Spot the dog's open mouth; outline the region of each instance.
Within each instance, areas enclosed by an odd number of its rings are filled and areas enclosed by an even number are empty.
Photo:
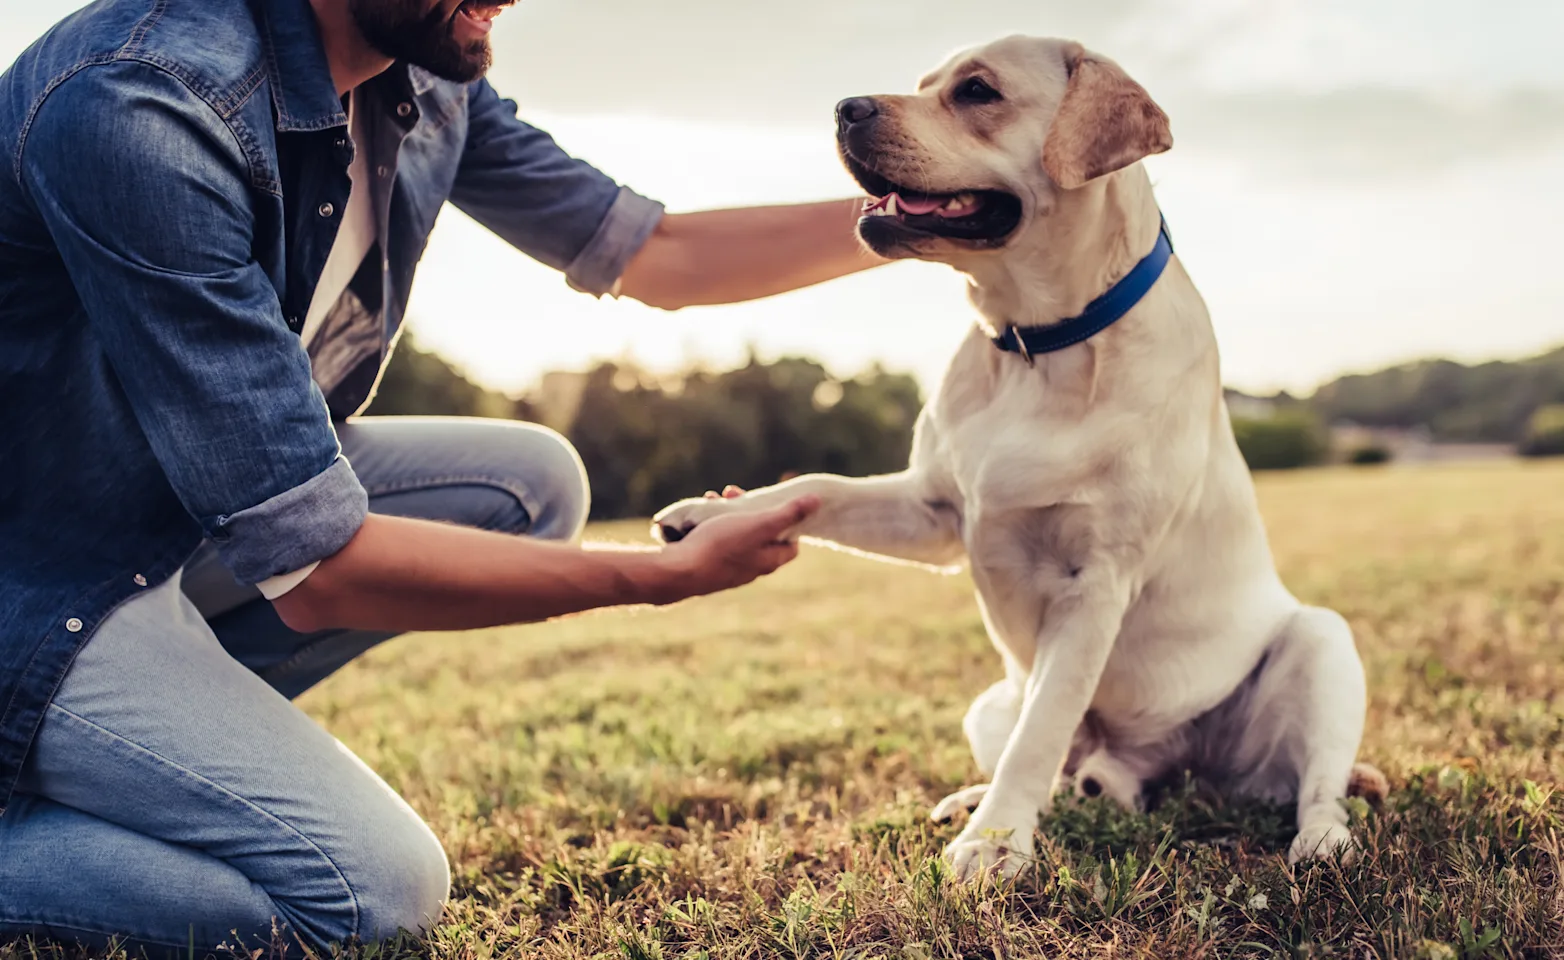
[[[871,197],[864,204],[860,231],[894,230],[966,242],[981,246],[995,246],[1005,240],[1019,226],[1022,216],[1022,204],[1019,198],[1003,191],[978,189],[948,193],[928,193],[900,185],[876,173],[855,158],[848,155],[845,159],[850,171]]]

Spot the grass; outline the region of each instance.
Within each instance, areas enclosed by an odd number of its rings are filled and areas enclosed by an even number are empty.
[[[1394,793],[1382,809],[1353,811],[1367,852],[1358,865],[1285,866],[1291,810],[1220,803],[1189,789],[1148,817],[1125,814],[1098,802],[1065,803],[1043,823],[1039,863],[1011,885],[958,885],[938,857],[957,827],[927,822],[930,804],[976,777],[958,724],[970,699],[1000,675],[963,576],[941,577],[816,549],[760,586],[670,609],[604,612],[541,626],[395,640],[307,695],[301,704],[376,769],[429,820],[450,854],[457,887],[444,923],[428,939],[358,952],[363,957],[711,958],[1364,957],[1437,960],[1564,956],[1563,803],[1564,771],[1564,465],[1497,465],[1304,472],[1262,477],[1260,495],[1281,570],[1299,597],[1338,609],[1353,623],[1370,679],[1370,717],[1362,755],[1390,775]],[[641,540],[642,524],[597,528],[596,538]],[[0,948],[0,960],[50,953],[43,947]]]

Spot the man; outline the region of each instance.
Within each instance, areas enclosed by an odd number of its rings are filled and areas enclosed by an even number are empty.
[[[616,603],[665,603],[746,583],[788,561],[797,549],[777,539],[816,506],[802,501],[763,516],[710,525],[660,553],[585,552],[574,545],[587,513],[587,489],[576,454],[554,433],[510,423],[348,420],[367,403],[403,316],[415,264],[446,199],[592,295],[626,295],[663,308],[758,298],[874,266],[852,237],[852,202],[673,215],[562,152],[483,81],[496,6],[458,0],[100,0],[54,27],[0,78],[0,553],[0,932],[174,948],[265,942],[275,929],[312,946],[429,928],[448,892],[447,863],[433,834],[384,783],[287,701],[397,631],[459,629],[537,620]]]

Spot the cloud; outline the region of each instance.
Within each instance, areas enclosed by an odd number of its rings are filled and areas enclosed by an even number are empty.
[[[1175,138],[1181,148],[1202,153],[1213,152],[1306,179],[1350,179],[1429,173],[1460,164],[1537,153],[1564,141],[1564,93],[1540,90],[1519,90],[1460,99],[1421,91],[1374,87],[1358,87],[1309,94],[1275,90],[1224,95],[1187,94],[1165,104],[1174,120]]]
[[[1090,3],[987,0],[982,4],[954,4],[947,0],[791,0],[787,4],[748,0],[524,0],[500,19],[496,32],[495,85],[525,104],[551,112],[606,114],[644,113],[673,118],[829,129],[835,102],[855,94],[910,90],[917,77],[953,51],[1015,32],[1074,36],[1088,43],[1102,40],[1148,5],[1150,0],[1094,0]]]
[[[1015,32],[1075,37],[1121,61],[1170,111],[1181,150],[1223,155],[1242,163],[1301,178],[1357,178],[1434,171],[1465,162],[1545,149],[1564,135],[1564,78],[1549,68],[1528,81],[1502,78],[1503,45],[1450,31],[1405,29],[1412,10],[1369,9],[1336,0],[1307,4],[1278,0],[1190,0],[1174,7],[1142,0],[1098,0],[1092,3],[997,0],[957,7],[946,0],[800,0],[785,5],[739,0],[527,0],[501,19],[494,83],[529,109],[572,114],[642,114],[827,133],[836,101],[860,93],[907,90],[918,75],[955,50]]]
[[[1544,150],[1564,136],[1564,60],[1535,56],[1533,36],[1555,36],[1564,9],[1527,0],[1493,0],[1493,16],[1475,14],[1458,0],[1183,0],[1175,5],[1143,0],[996,0],[958,5],[946,0],[663,0],[523,0],[501,18],[496,31],[495,86],[522,103],[524,114],[607,116],[639,115],[829,135],[834,104],[847,95],[909,89],[917,76],[954,50],[1015,32],[1073,37],[1118,59],[1152,91],[1172,116],[1180,152],[1223,157],[1251,167],[1296,178],[1356,179],[1430,172],[1463,163]],[[58,6],[17,8],[0,14],[0,60],[13,55],[79,0]]]

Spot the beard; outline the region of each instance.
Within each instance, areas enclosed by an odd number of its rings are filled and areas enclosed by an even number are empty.
[[[492,64],[492,51],[487,38],[463,44],[454,35],[454,15],[447,18],[441,6],[425,10],[426,0],[350,0],[349,8],[358,28],[370,45],[386,57],[419,67],[444,80],[466,84],[481,78]]]

